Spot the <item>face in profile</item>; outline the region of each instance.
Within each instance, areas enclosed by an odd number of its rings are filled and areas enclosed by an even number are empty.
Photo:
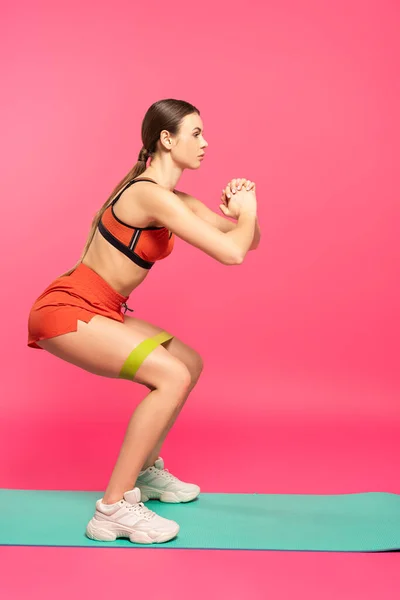
[[[200,167],[205,150],[209,146],[204,137],[203,124],[201,118],[196,112],[187,116],[182,120],[178,134],[173,137],[173,143],[171,153],[172,159],[182,168],[196,169]]]

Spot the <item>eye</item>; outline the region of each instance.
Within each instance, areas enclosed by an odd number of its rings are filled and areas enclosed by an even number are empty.
[[[200,134],[201,133],[197,133],[196,132],[195,137],[198,137]]]

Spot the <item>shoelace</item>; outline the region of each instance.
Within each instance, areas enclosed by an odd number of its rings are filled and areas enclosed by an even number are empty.
[[[141,502],[134,504],[130,504],[126,501],[121,501],[121,505],[124,502],[127,506],[129,511],[135,512],[137,514],[148,520],[149,520],[155,516],[155,513],[149,509]]]
[[[170,473],[168,469],[157,469],[156,467],[152,467],[148,470],[155,472],[160,475],[166,479],[170,481],[177,481],[178,479]]]

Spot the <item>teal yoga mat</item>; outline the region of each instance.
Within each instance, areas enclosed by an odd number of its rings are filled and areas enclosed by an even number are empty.
[[[185,504],[164,504],[157,501],[150,501],[145,504],[162,516],[175,520],[181,525],[178,537],[164,544],[147,546],[132,544],[128,539],[119,539],[114,542],[98,542],[88,539],[85,535],[86,525],[93,515],[95,501],[102,496],[103,492],[15,490],[3,489],[0,493],[0,545],[63,546],[85,547],[168,548],[259,550],[371,552],[400,549],[400,494],[373,492],[335,495],[263,494],[202,494],[195,501]]]

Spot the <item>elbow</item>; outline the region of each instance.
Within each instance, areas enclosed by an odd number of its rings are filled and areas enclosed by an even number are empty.
[[[228,266],[239,265],[244,261],[244,257],[243,253],[239,247],[235,243],[230,243],[225,245],[219,249],[218,255],[213,256],[221,263]]]
[[[240,255],[236,255],[234,258],[234,262],[230,263],[233,265],[238,265],[242,264],[244,260],[244,256]]]
[[[231,266],[243,264],[244,258],[241,254],[236,252],[236,253],[231,254],[227,257],[226,257],[222,260],[221,261],[224,265]]]

